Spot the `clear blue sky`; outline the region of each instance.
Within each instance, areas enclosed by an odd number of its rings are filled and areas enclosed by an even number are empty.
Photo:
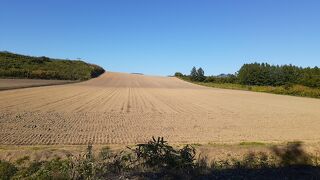
[[[98,64],[111,71],[130,72],[138,72],[156,75],[168,75],[178,71],[189,73],[193,65],[203,67],[207,74],[233,73],[239,69],[242,64],[256,61],[274,64],[286,64],[290,63],[301,66],[320,66],[320,0],[313,0],[224,0],[100,0],[86,0],[54,0],[50,1],[40,0],[0,0],[0,49],[28,55],[75,59],[81,58],[93,63]]]

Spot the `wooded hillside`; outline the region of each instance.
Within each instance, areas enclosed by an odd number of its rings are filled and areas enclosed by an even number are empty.
[[[49,58],[44,56],[40,57],[27,56],[8,52],[0,52],[0,78],[19,78],[42,79],[48,79],[71,80],[85,80],[96,77],[103,73],[105,71],[102,67],[84,62],[79,60],[69,60],[55,59]]]

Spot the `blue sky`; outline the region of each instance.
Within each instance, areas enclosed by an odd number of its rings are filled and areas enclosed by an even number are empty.
[[[188,74],[193,66],[202,67],[207,75],[225,73],[234,73],[245,63],[256,62],[267,62],[273,64],[293,64],[301,66],[320,66],[320,0],[251,0],[172,0],[94,0],[90,1],[78,0],[54,0],[50,1],[36,0],[23,1],[19,0],[0,0],[0,49],[28,55],[75,59],[80,58],[92,63],[98,64],[111,71],[128,72],[139,72],[154,75],[168,75],[178,71]]]

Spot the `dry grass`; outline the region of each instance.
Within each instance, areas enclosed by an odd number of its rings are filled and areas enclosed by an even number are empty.
[[[90,142],[94,144],[129,144],[143,142],[154,136],[163,136],[171,143],[216,143],[265,142],[301,141],[314,142],[320,139],[319,123],[320,119],[320,100],[316,99],[285,96],[245,91],[218,89],[204,87],[185,82],[176,78],[156,77],[118,73],[106,73],[98,78],[76,84],[72,84],[5,91],[0,92],[0,145],[13,145],[86,144]]]
[[[64,159],[71,155],[76,156],[85,152],[87,148],[87,145],[0,145],[0,160],[4,160],[14,162],[27,156],[30,161],[44,161],[53,159],[58,157]],[[223,160],[228,159],[235,158],[239,159],[250,153],[263,153],[272,154],[272,147],[284,147],[288,144],[284,142],[282,143],[270,143],[261,145],[259,142],[258,144],[254,143],[245,144],[239,143],[231,143],[227,144],[223,143],[219,143],[211,144],[213,143],[199,144],[190,144],[196,149],[197,153],[196,158],[207,158],[209,161],[214,160]],[[110,148],[111,152],[119,152],[128,150],[127,146],[128,147],[132,148],[136,145],[133,144],[129,145],[115,145],[93,145],[93,151],[95,155],[98,155],[101,150],[106,147]],[[315,156],[320,156],[320,143],[303,143],[303,149],[306,153],[311,154]],[[172,144],[174,148],[182,148],[185,144]]]

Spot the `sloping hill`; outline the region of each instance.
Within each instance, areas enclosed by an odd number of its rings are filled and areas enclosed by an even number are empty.
[[[174,77],[149,76],[145,75],[135,74],[120,73],[110,72],[111,73],[106,73],[101,76],[101,78],[92,79],[92,80],[83,83],[80,85],[84,85],[94,87],[117,88],[170,88],[168,89],[175,88],[191,89],[198,88],[204,88],[206,87],[195,85],[195,84],[184,81],[182,81]]]
[[[69,80],[87,80],[91,78],[96,77],[103,73],[104,69],[96,65],[86,63],[82,61],[73,61],[69,60],[53,59],[46,57],[35,57],[15,54],[8,52],[0,52],[0,78],[17,78],[40,79],[46,79]]]
[[[296,140],[317,142],[320,138],[320,115],[319,111],[320,99],[302,98],[244,91],[208,88],[195,85],[170,77],[156,77],[119,73],[113,73],[107,72],[97,78],[79,83],[63,85],[4,91],[0,92],[0,144],[86,144],[90,142],[96,144],[138,143],[147,140],[153,136],[163,136],[171,142],[182,142],[186,143],[201,142],[233,142],[252,141],[257,142],[292,141]]]

